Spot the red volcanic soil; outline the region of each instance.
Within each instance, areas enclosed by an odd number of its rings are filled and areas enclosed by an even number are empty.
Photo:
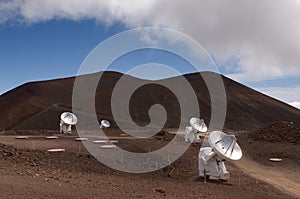
[[[72,111],[72,96],[74,80],[76,78],[67,78],[47,81],[28,83],[18,87],[0,96],[0,129],[11,130],[58,130],[59,116],[63,111]],[[227,105],[227,109],[225,125],[225,129],[230,130],[250,130],[257,129],[277,121],[287,121],[300,124],[300,111],[297,109],[242,85],[225,77],[222,77],[226,91]],[[181,118],[180,105],[174,94],[169,89],[156,83],[170,83],[175,82],[179,77],[156,81],[150,81],[142,80],[129,76],[125,76],[128,83],[133,84],[140,82],[147,84],[137,89],[131,97],[129,105],[131,118],[124,118],[122,122],[127,123],[132,119],[137,123],[144,126],[150,122],[149,109],[153,104],[161,104],[165,109],[167,113],[167,119],[164,128],[177,128],[181,119],[187,126],[189,117],[185,118]],[[123,75],[119,73],[111,72],[104,72],[97,88],[95,99],[98,120],[107,119],[111,122],[113,128],[117,128],[112,115],[111,106],[111,97],[115,86],[118,81]],[[219,76],[216,73],[205,72],[185,75],[185,77],[193,88],[197,97],[202,118],[209,124],[211,116],[211,99],[204,79],[214,82]],[[84,104],[90,91],[89,87],[91,80],[98,75],[92,74],[79,77],[86,83],[86,88],[83,88],[82,95],[77,96]],[[190,106],[190,96],[183,96],[184,101],[182,105]],[[79,110],[83,107],[73,107]],[[90,112],[89,110],[81,110],[83,111]],[[128,107],[118,107],[121,109]]]
[[[7,145],[0,144],[0,187],[1,197],[6,198],[102,198],[222,198],[291,198],[294,194],[288,195],[287,191],[283,189],[278,189],[271,185],[249,175],[247,169],[243,170],[243,163],[226,162],[227,169],[230,171],[231,178],[226,182],[208,180],[205,184],[203,179],[198,176],[198,166],[197,157],[201,144],[192,145],[178,160],[169,166],[154,172],[141,174],[133,174],[117,171],[109,168],[96,160],[86,151],[81,143],[74,141],[74,137],[60,137],[56,140],[46,140],[41,136],[31,136],[26,140],[18,140],[13,136],[0,136],[0,142]],[[159,137],[147,139],[119,139],[118,146],[126,150],[136,152],[146,152],[150,146],[153,149],[162,147],[168,143],[173,136],[168,135],[162,139],[158,139]],[[47,153],[46,149],[54,147],[62,147],[67,150],[63,153]],[[116,130],[111,130],[108,134],[115,135],[122,133]],[[241,143],[243,151],[247,151],[250,146],[248,147]],[[276,164],[268,169],[276,172]],[[249,162],[246,162],[249,167],[253,168]],[[284,185],[285,179],[280,182]],[[262,172],[258,167],[257,171]],[[249,160],[246,156],[244,160]]]

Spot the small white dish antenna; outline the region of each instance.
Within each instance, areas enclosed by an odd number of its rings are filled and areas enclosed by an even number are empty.
[[[229,135],[223,132],[219,131],[212,131],[207,137],[207,141],[210,146],[202,146],[200,149],[198,157],[199,157],[199,175],[206,179],[208,177],[212,179],[221,179],[225,180],[229,178],[229,173],[226,169],[224,162],[226,160],[232,160],[236,161],[242,158],[242,152],[240,146],[237,144],[235,135]]]
[[[200,141],[200,136],[199,138],[198,132],[207,132],[207,127],[203,119],[195,118],[197,117],[192,117],[189,122],[191,126],[187,126],[185,129],[185,142],[194,143],[196,143]]]
[[[60,119],[61,117],[61,119],[65,124],[74,125],[76,124],[78,120],[76,116],[72,113],[68,112],[64,112],[63,114],[62,112]]]
[[[106,120],[102,120],[101,123],[100,127],[101,129],[104,128],[105,128],[105,129],[110,127],[110,122]]]
[[[71,129],[72,125],[75,125],[78,121],[77,117],[72,113],[68,112],[65,112],[61,114],[60,119],[60,132],[66,134],[71,134]]]
[[[207,132],[208,129],[203,119],[195,118],[197,117],[192,117],[190,120],[190,125],[196,130],[200,132]]]

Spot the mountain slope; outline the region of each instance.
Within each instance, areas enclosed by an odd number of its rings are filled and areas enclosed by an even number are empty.
[[[72,111],[72,94],[74,77],[70,78],[38,82],[28,83],[18,87],[0,96],[0,129],[15,129],[29,130],[44,129],[53,130],[58,129],[59,120],[59,116],[63,111]],[[300,124],[300,112],[299,110],[279,101],[262,94],[227,78],[223,77],[227,100],[227,112],[225,125],[225,129],[232,130],[252,130],[270,124],[275,121],[291,121]],[[165,124],[165,128],[177,128],[181,118],[180,105],[174,94],[166,88],[155,83],[175,81],[177,77],[156,81],[147,81],[148,84],[137,89],[131,97],[129,107],[131,116],[134,121],[141,125],[149,124],[150,120],[148,113],[150,107],[157,103],[163,105],[167,113],[167,120]],[[97,115],[99,119],[107,119],[111,121],[113,127],[117,127],[112,116],[111,107],[111,98],[114,87],[118,81],[122,76],[122,74],[113,72],[105,72],[102,77],[98,86],[95,98]],[[211,101],[207,87],[201,75],[197,72],[196,74],[184,75],[193,88],[197,96],[202,117],[209,123],[211,115]],[[218,76],[215,73],[205,72],[204,75],[212,80]],[[132,82],[142,82],[147,80],[142,80],[129,76],[125,76]],[[86,81],[90,80],[92,76],[96,74],[82,76]],[[191,96],[186,96],[183,101],[188,104]],[[83,93],[81,101],[85,99],[85,94]],[[183,118],[187,124],[189,118]]]

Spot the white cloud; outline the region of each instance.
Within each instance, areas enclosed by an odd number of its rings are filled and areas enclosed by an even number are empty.
[[[153,26],[159,26],[177,29],[189,35],[194,38],[199,42],[217,59],[218,63],[227,62],[229,58],[236,57],[239,59],[239,63],[231,72],[228,76],[242,82],[257,81],[289,76],[300,76],[300,28],[299,24],[300,16],[300,7],[299,0],[280,1],[268,0],[262,0],[258,1],[248,0],[239,1],[233,0],[189,0],[185,1],[179,0],[144,0],[140,1],[132,0],[68,0],[64,1],[60,0],[13,0],[7,1],[5,0],[0,2],[0,23],[10,20],[16,20],[28,23],[32,23],[54,19],[66,19],[75,20],[92,19],[109,25],[117,21],[123,23],[128,27]]]
[[[296,101],[291,103],[290,104],[290,105],[296,107],[296,108],[300,109],[300,101]]]
[[[6,21],[16,17],[19,13],[19,9],[22,5],[22,2],[20,1],[15,0],[13,1],[4,1],[0,2],[0,23],[6,22]]]
[[[32,23],[51,20],[54,19],[65,19],[74,20],[93,19],[110,24],[116,21],[120,21],[126,24],[137,24],[142,23],[143,16],[147,15],[148,11],[154,4],[156,0],[145,0],[141,1],[129,0],[112,0],[108,1],[104,0],[70,0],[66,1],[56,0],[12,0],[10,1],[6,1],[0,2],[0,10],[3,17],[2,22],[9,20],[14,20],[18,18],[21,18],[23,22]]]
[[[283,101],[291,105],[299,108],[300,110],[300,87],[289,88],[275,87],[269,87],[265,88],[258,88],[258,91],[260,91],[265,94],[275,98],[279,100]]]

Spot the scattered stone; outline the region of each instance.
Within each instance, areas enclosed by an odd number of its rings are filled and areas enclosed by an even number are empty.
[[[165,190],[161,188],[157,188],[156,191],[157,192],[161,193],[165,193],[166,191]]]

